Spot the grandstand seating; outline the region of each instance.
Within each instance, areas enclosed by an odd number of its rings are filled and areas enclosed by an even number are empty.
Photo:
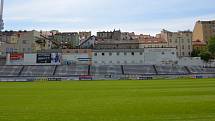
[[[200,66],[191,66],[193,67],[188,67],[188,69],[189,69],[191,73],[196,74],[215,74],[215,68],[204,68]]]
[[[55,76],[67,76],[82,75],[88,75],[88,71],[89,67],[88,65],[64,65],[62,66],[57,66],[56,73],[55,71]]]
[[[124,74],[129,75],[155,75],[156,73],[156,72],[153,66],[151,65],[125,65],[123,69],[124,69]]]
[[[55,70],[55,66],[25,66],[23,70],[24,71],[22,71],[20,76],[53,76],[54,70]]]
[[[91,66],[91,75],[122,75],[122,69],[120,65],[110,66],[103,65],[99,66],[100,65],[96,66]]]
[[[163,74],[168,75],[184,75],[189,74],[188,70],[185,70],[187,69],[183,66],[155,66],[157,71],[159,75],[165,75]]]
[[[111,77],[123,75],[178,75],[197,74],[215,74],[215,68],[204,68],[200,66],[192,66],[188,67],[180,66],[161,66],[155,65],[157,66],[149,65],[126,65],[122,66],[118,65],[102,65],[90,66],[90,69],[88,65],[69,65],[49,66],[45,66],[39,65],[37,66],[0,66],[0,77],[12,77],[10,76],[19,77],[29,77],[33,76],[34,77],[47,77],[52,76],[61,77],[89,75],[94,75],[98,76],[100,75],[104,77],[112,75],[111,76]]]
[[[23,67],[24,66],[0,66],[0,76],[18,76]]]

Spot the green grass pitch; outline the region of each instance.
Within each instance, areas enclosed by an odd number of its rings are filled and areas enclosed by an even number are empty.
[[[215,121],[215,79],[202,79],[198,80],[190,79],[183,79],[179,80],[163,80],[141,81],[74,81],[52,82],[30,82],[24,83],[20,82],[16,83],[0,83],[0,121]]]

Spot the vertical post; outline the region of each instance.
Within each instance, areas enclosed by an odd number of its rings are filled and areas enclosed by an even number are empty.
[[[0,11],[0,31],[4,29],[3,16],[3,8],[4,0],[1,0],[1,4],[0,8],[1,6]]]

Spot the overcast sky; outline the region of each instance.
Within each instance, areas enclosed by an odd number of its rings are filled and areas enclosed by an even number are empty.
[[[186,30],[193,30],[194,25],[197,20],[215,20],[215,13],[214,0],[57,0],[5,0],[4,10],[4,14],[5,30],[33,30],[31,29],[40,30],[50,30],[71,31],[91,31],[94,33],[97,31],[109,31],[115,29],[121,29],[122,31],[126,31],[147,34],[151,34],[153,35],[160,32],[162,28],[163,29],[167,29],[171,31]]]

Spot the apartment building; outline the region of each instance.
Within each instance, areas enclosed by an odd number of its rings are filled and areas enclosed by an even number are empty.
[[[1,32],[0,38],[0,42],[1,42],[0,46],[2,53],[2,55],[6,55],[6,53],[11,53],[15,52],[20,53],[30,53],[35,52],[42,49],[40,47],[36,42],[38,37],[39,39],[40,35],[40,32],[36,31],[32,30],[34,31],[7,31]]]
[[[162,38],[158,37],[160,38],[156,37],[149,36],[147,37],[139,37],[138,41],[139,39],[139,47],[142,48],[164,48],[168,47],[168,45],[167,41],[166,41]]]
[[[191,54],[193,49],[192,44],[192,32],[190,31],[185,31],[171,32],[166,30],[162,30],[161,34],[161,38],[163,38],[166,42],[167,40],[167,46],[170,47],[176,48],[177,52],[177,55],[180,57],[186,57],[191,56]]]
[[[97,32],[97,37],[103,39],[103,40],[110,39],[117,40],[121,40],[121,36],[122,32],[119,30],[115,30],[112,32],[113,31],[108,32],[102,31],[104,32]]]
[[[81,40],[85,40],[89,38],[89,36],[90,38],[92,34],[90,33],[92,32],[79,32],[79,39]]]
[[[211,37],[215,36],[215,20],[211,21],[197,21],[194,28],[193,33],[193,41],[203,41],[207,42]]]
[[[94,44],[94,49],[138,49],[139,47],[139,41],[137,40],[131,40],[133,41],[129,40],[120,40],[106,39],[105,41],[101,39],[97,38],[96,41],[95,46]]]
[[[78,47],[80,42],[79,40],[79,36],[78,32],[66,32],[62,33],[58,33],[54,35],[53,36],[55,42],[56,40],[56,42],[61,44],[58,44],[64,46],[64,45],[68,46],[66,48],[70,47],[68,48],[72,49],[70,48],[76,48]],[[54,44],[53,47],[51,48],[55,48],[54,46],[55,46]],[[64,48],[63,46],[62,48]]]

